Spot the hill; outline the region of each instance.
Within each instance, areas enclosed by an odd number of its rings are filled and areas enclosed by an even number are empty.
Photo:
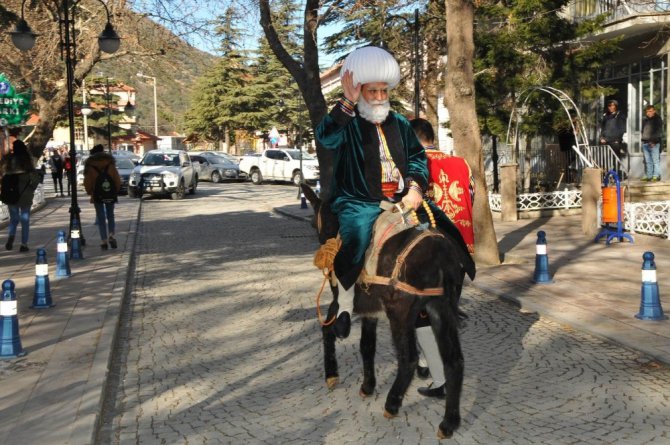
[[[141,129],[153,133],[154,129],[152,80],[138,77],[137,72],[156,78],[156,84],[160,134],[167,134],[174,131],[183,133],[183,117],[190,105],[190,98],[197,79],[217,60],[216,56],[200,50],[187,43],[163,27],[141,16],[138,20],[139,30],[136,35],[127,37],[130,49],[120,56],[99,62],[94,69],[93,76],[101,72],[105,75],[122,81],[137,90],[136,103],[136,114]],[[122,51],[126,42],[122,41]]]

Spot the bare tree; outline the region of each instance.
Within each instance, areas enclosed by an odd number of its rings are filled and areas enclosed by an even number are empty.
[[[481,138],[475,104],[475,88],[473,67],[474,53],[474,39],[473,41],[475,3],[470,0],[446,0],[448,55],[446,73],[446,91],[445,97],[450,116],[451,128],[457,155],[464,157],[471,166],[475,180],[476,193],[473,208],[473,220],[476,242],[475,259],[482,264],[500,264],[500,259],[491,211],[489,206],[482,152]]]
[[[33,97],[32,110],[39,114],[39,120],[29,141],[29,149],[34,156],[40,156],[57,123],[66,119],[67,92],[66,69],[60,46],[63,31],[59,26],[59,18],[62,14],[62,1],[41,0],[25,3],[24,17],[28,24],[38,35],[35,46],[30,51],[20,52],[12,43],[8,33],[0,33],[0,66],[19,90],[31,88]],[[107,23],[105,7],[98,0],[79,0],[74,7],[76,11],[75,21],[76,39],[74,81],[73,90],[77,89],[83,80],[93,69],[97,63],[103,60],[128,56],[141,56],[148,57],[163,54],[170,45],[176,42],[176,37],[165,29],[151,22],[146,18],[127,9],[125,1],[107,2],[111,21],[122,38],[121,49],[112,55],[101,54],[96,39]],[[13,25],[21,16],[22,0],[4,0],[0,10],[0,18]]]

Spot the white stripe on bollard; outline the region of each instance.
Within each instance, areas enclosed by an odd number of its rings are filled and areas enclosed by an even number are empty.
[[[36,272],[36,276],[48,276],[48,264],[36,264],[35,268]]]
[[[57,243],[57,252],[60,253],[67,253],[68,251],[68,247],[67,243]]]
[[[644,269],[640,272],[642,272],[642,277],[641,282],[656,283],[657,281],[656,271],[655,269],[651,270],[644,270]]]
[[[546,255],[547,253],[547,245],[545,244],[536,244],[536,254],[539,255]]]
[[[74,228],[71,232],[71,238],[75,238],[79,239],[80,237],[80,231],[75,229]]]
[[[17,300],[11,300],[9,301],[0,301],[0,316],[6,317],[13,316],[17,315]]]

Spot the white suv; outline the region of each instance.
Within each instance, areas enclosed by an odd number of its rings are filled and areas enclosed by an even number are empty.
[[[139,197],[145,194],[168,195],[173,199],[182,199],[186,193],[194,194],[198,184],[198,176],[186,151],[178,150],[163,151],[153,150],[147,152],[130,176],[128,186],[128,194],[130,198]]]

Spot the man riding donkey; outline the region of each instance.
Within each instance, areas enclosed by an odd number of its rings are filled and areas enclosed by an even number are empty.
[[[456,240],[461,247],[469,264],[463,264],[463,270],[473,277],[475,268],[462,237],[456,227],[434,203],[428,200],[423,205],[429,177],[425,152],[407,119],[390,109],[389,90],[397,86],[400,80],[399,65],[391,54],[381,48],[370,46],[356,49],[347,57],[341,70],[343,96],[319,125],[316,132],[318,140],[326,149],[335,150],[331,207],[339,222],[339,234],[342,244],[334,259],[334,268],[339,290],[339,310],[333,329],[337,337],[345,338],[349,335],[355,285],[364,266],[366,250],[369,246],[375,222],[383,210],[380,206],[381,201],[388,201],[415,211],[426,220],[431,213],[438,228]]]

